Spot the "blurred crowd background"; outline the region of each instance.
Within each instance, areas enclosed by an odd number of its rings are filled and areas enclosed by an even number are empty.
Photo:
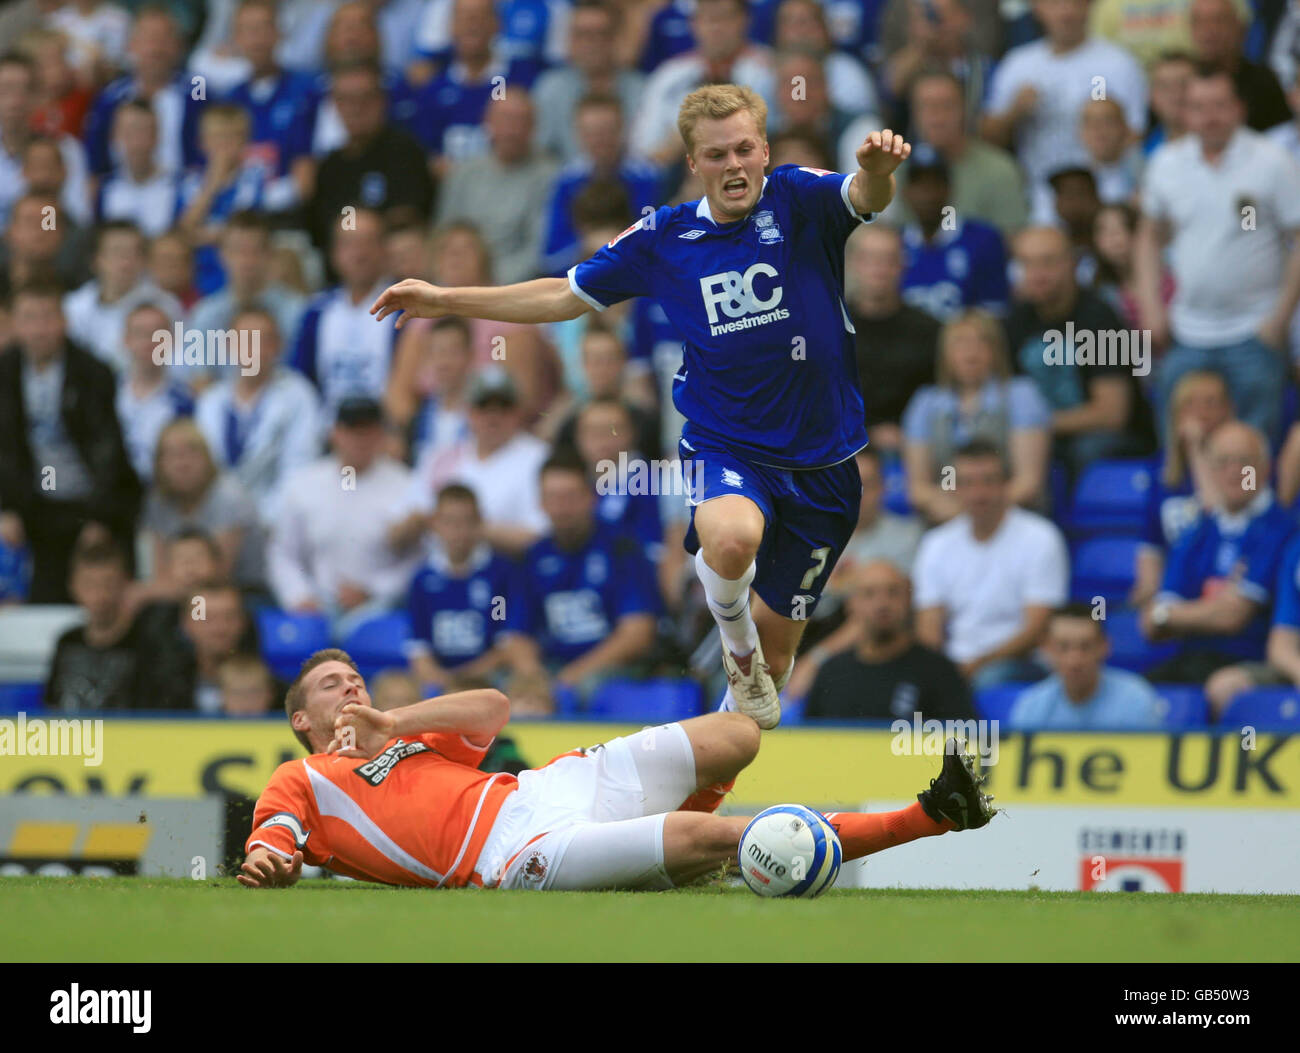
[[[389,282],[412,276],[455,287],[560,275],[656,206],[699,198],[675,126],[680,99],[704,82],[744,82],[768,101],[772,163],[848,171],[867,132],[890,126],[916,144],[889,210],[849,240],[845,283],[872,444],[857,457],[864,486],[859,527],[814,612],[789,690],[788,720],[998,716],[1024,727],[1152,727],[1299,719],[1290,686],[1300,683],[1300,440],[1293,355],[1300,351],[1300,2],[1229,0],[224,0],[151,4],[19,0],[0,9],[0,673],[0,709],[274,714],[301,658],[333,642],[353,652],[383,707],[482,682],[505,686],[518,714],[667,719],[713,707],[720,695],[718,638],[682,546],[688,508],[670,469],[680,422],[668,396],[681,345],[651,300],[544,327],[459,319],[375,323],[368,308]]]

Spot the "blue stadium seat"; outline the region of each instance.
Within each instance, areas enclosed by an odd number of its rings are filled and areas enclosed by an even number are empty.
[[[1164,728],[1173,729],[1195,728],[1204,726],[1207,721],[1207,701],[1202,687],[1198,685],[1172,684],[1155,684],[1162,706],[1162,720]]]
[[[264,607],[255,612],[262,656],[278,677],[288,680],[295,678],[303,661],[316,651],[330,646],[330,633],[328,620],[324,615],[285,612],[273,607]]]
[[[1008,730],[1007,721],[1016,700],[1022,692],[1032,685],[1025,682],[1014,682],[999,685],[981,690],[975,695],[975,708],[980,718],[986,720],[998,720],[1001,724],[1000,731]]]
[[[1094,596],[1103,596],[1109,604],[1123,603],[1134,583],[1137,554],[1143,542],[1136,537],[1097,537],[1087,539],[1080,543],[1072,557],[1072,597],[1079,602],[1091,602]]]
[[[1104,625],[1111,643],[1111,655],[1108,661],[1110,665],[1136,672],[1142,672],[1156,664],[1171,658],[1177,653],[1179,645],[1174,641],[1154,643],[1147,641],[1140,632],[1137,610],[1109,610]]]
[[[1300,732],[1300,694],[1294,687],[1263,687],[1246,692],[1236,698],[1229,706],[1219,721],[1219,726],[1237,728],[1248,726],[1267,731]]]
[[[0,683],[0,714],[16,714],[20,712],[31,714],[43,711],[43,697],[44,685],[39,683]]]
[[[804,713],[807,699],[803,697],[794,698],[781,696],[781,720],[779,726],[783,728],[802,725],[804,721]]]
[[[1086,536],[1103,533],[1136,535],[1141,533],[1145,524],[1148,495],[1154,481],[1154,461],[1148,457],[1143,459],[1099,460],[1088,465],[1077,482],[1069,509],[1061,521],[1065,531],[1075,536]]]
[[[701,715],[701,689],[696,682],[689,680],[666,679],[645,681],[613,679],[601,684],[593,694],[586,715],[601,719],[618,720],[656,724],[680,720]]]
[[[1065,516],[1069,503],[1069,478],[1068,471],[1060,461],[1055,460],[1050,463],[1048,474],[1048,488],[1051,517],[1058,520]]]
[[[369,677],[382,670],[391,668],[406,669],[408,664],[403,645],[412,635],[409,617],[404,611],[374,616],[352,630],[341,643],[341,647],[353,658],[363,675]]]

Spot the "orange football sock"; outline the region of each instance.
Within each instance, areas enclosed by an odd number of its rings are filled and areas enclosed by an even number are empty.
[[[717,783],[697,791],[692,795],[680,806],[678,810],[714,813],[720,805],[728,793],[734,788],[735,779],[722,783]]]
[[[942,834],[957,828],[949,819],[938,824],[926,815],[918,801],[899,811],[883,813],[826,813],[826,818],[839,837],[842,845],[844,861],[852,860],[924,837]]]

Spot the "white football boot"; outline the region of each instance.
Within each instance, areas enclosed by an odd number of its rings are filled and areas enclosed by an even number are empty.
[[[730,689],[738,711],[753,718],[761,729],[768,730],[776,727],[780,723],[781,710],[777,689],[770,674],[770,668],[764,657],[761,643],[756,643],[754,651],[741,658],[731,653],[724,638],[723,647],[723,662]]]

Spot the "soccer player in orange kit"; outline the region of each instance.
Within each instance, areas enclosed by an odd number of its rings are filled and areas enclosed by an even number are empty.
[[[569,890],[670,888],[693,881],[735,858],[748,818],[713,815],[727,786],[757,755],[761,730],[751,717],[725,711],[656,727],[562,755],[540,768],[513,774],[480,772],[478,765],[509,716],[508,698],[494,689],[463,691],[388,711],[374,709],[363,678],[346,652],[329,648],[307,659],[285,698],[292,729],[312,755],[280,765],[258,801],[238,881],[255,889],[296,883],[304,861],[362,880],[405,886]],[[985,826],[995,812],[969,757],[950,739],[941,774],[913,805],[893,813],[831,813],[827,817],[841,839],[846,861],[926,836]]]

